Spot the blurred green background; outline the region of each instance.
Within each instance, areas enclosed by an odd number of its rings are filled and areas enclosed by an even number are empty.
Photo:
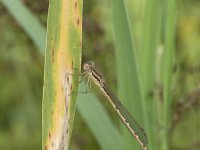
[[[0,150],[32,150],[41,149],[41,119],[43,81],[44,49],[42,46],[38,46],[22,24],[23,20],[16,21],[16,17],[12,11],[8,10],[8,6],[0,2]],[[200,52],[200,1],[196,0],[177,0],[177,7],[176,34],[176,42],[173,84],[173,100],[172,127],[170,131],[170,149],[175,150],[188,150],[200,148]],[[110,2],[105,0],[86,0],[84,4],[83,31],[83,61],[91,59],[95,61],[99,69],[106,77],[107,82],[116,93],[117,90],[116,76],[114,54],[115,54],[112,36],[111,17]],[[95,150],[100,148],[93,135],[78,111],[77,111],[74,126],[71,149],[74,150]],[[140,37],[141,31],[141,17],[144,9],[143,5],[144,1],[134,0],[126,0],[129,19],[131,24],[135,26],[133,32],[135,36],[136,45],[140,45],[143,41]],[[23,4],[34,14],[45,29],[48,10],[48,0],[22,0]],[[117,118],[112,109],[103,101],[101,101],[115,122],[118,123]],[[162,96],[162,89],[158,84],[157,92]],[[33,26],[33,31],[39,31],[42,29],[38,29]],[[101,99],[101,95],[97,92],[94,93]],[[137,6],[136,9],[131,9],[132,5]],[[20,13],[21,9],[17,9],[16,14]],[[112,63],[107,61],[112,59]],[[25,17],[24,19],[30,19]]]

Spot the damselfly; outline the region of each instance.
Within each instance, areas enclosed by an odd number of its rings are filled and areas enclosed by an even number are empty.
[[[102,92],[103,94],[111,104],[119,116],[124,125],[125,125],[130,132],[137,140],[141,145],[144,150],[147,150],[147,144],[148,142],[146,133],[143,130],[137,122],[124,106],[122,104],[119,100],[111,91],[106,84],[104,78],[95,70],[93,61],[88,61],[90,62],[85,63],[83,67],[84,71],[84,73],[83,74],[91,79],[99,88]]]

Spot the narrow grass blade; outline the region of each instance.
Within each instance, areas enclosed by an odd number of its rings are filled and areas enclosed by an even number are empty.
[[[124,4],[125,3],[121,0],[112,0],[112,10],[113,28],[115,45],[116,49],[117,71],[119,89],[119,96],[120,98],[131,113],[140,123],[144,125],[142,104],[141,91],[141,89],[138,74],[138,66],[135,53],[135,50],[132,39],[128,21]],[[128,150],[135,149],[139,149],[139,142],[138,144],[126,129],[124,129],[124,135],[125,149]]]
[[[142,36],[140,43],[142,43],[143,44],[139,46],[138,54],[140,65],[141,74],[142,78],[142,88],[145,100],[145,102],[143,106],[145,110],[145,115],[147,126],[146,125],[149,138],[149,149],[155,150],[157,146],[157,136],[154,135],[157,131],[157,117],[156,104],[155,97],[150,94],[150,93],[154,93],[155,88],[156,76],[156,58],[158,49],[159,37],[161,25],[160,21],[161,15],[159,14],[161,14],[159,9],[160,5],[158,0],[147,0],[145,4],[144,15],[143,26],[143,30],[141,34]]]
[[[30,11],[27,7],[24,7],[23,2],[22,4],[21,0],[0,0],[3,4],[13,16],[22,27],[25,31],[30,37],[38,48],[41,54],[44,54],[45,44],[45,37],[46,33],[45,32],[45,28],[42,26],[41,25],[39,21]]]
[[[163,95],[164,104],[163,109],[163,133],[161,146],[162,150],[166,150],[169,149],[168,145],[169,131],[171,120],[172,104],[171,86],[173,71],[173,66],[175,43],[175,30],[176,10],[176,1],[172,0],[167,0],[165,6],[166,14],[165,18],[166,20],[165,24],[164,37],[164,51],[163,60],[162,73]]]
[[[82,40],[82,1],[64,0],[59,1],[55,0],[50,0],[48,16],[47,40],[45,56],[44,77],[43,105],[42,128],[43,150],[51,150],[49,149],[58,150],[62,149],[65,150],[69,149],[69,144],[73,127],[73,124],[75,112],[76,100],[78,85],[78,78],[80,71],[81,56]],[[73,74],[75,75],[69,75],[69,73]]]

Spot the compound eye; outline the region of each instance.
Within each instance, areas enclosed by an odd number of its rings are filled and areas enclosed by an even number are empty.
[[[92,69],[94,66],[94,62],[92,61],[90,61],[89,64]]]
[[[94,62],[92,61],[88,61],[90,62],[85,63],[83,67],[84,70],[86,71],[94,67]]]

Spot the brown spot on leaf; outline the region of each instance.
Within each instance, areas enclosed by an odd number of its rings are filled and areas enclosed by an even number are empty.
[[[75,1],[75,10],[77,7],[77,1]]]
[[[54,59],[55,55],[54,52],[55,54],[54,49],[54,45],[51,50],[51,54],[52,62],[54,62],[55,58]]]
[[[80,21],[79,17],[77,20],[77,25],[79,25]]]
[[[67,83],[69,83],[69,76],[67,76]]]
[[[51,134],[50,131],[48,136],[50,137],[48,138],[51,138]]]
[[[81,49],[82,47],[82,43],[81,41],[79,45],[80,47]]]
[[[47,146],[45,144],[45,150],[47,150]]]
[[[52,114],[53,116],[54,112],[52,109]]]
[[[71,68],[73,69],[74,63],[72,60]]]
[[[67,113],[68,108],[67,101],[67,97],[65,97],[65,109]]]

